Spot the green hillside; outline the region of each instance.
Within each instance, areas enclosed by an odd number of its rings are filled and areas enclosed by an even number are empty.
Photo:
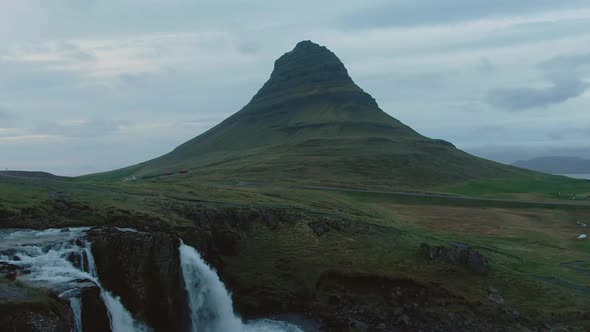
[[[399,188],[422,188],[482,179],[516,177],[532,173],[475,157],[455,148],[450,142],[426,138],[381,110],[375,100],[354,83],[341,61],[327,48],[308,41],[303,41],[276,61],[271,77],[245,107],[205,133],[181,145],[173,151],[156,159],[123,169],[93,176],[102,179],[117,179],[135,175],[138,179],[157,178],[168,180],[181,173],[185,182],[187,177],[195,181],[228,182],[264,182],[363,187],[388,189]]]

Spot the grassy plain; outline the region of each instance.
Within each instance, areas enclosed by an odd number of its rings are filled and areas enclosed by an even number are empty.
[[[105,210],[115,209],[144,214],[179,228],[189,226],[191,222],[171,212],[177,206],[186,204],[215,209],[233,208],[276,209],[295,211],[306,217],[273,230],[257,224],[242,237],[237,256],[227,258],[226,273],[237,276],[233,283],[247,282],[260,292],[271,292],[277,289],[298,289],[312,286],[324,272],[361,273],[413,280],[420,283],[440,285],[473,302],[487,302],[487,288],[498,288],[510,306],[530,315],[570,314],[590,309],[590,242],[575,238],[586,230],[577,221],[590,224],[590,205],[582,199],[572,200],[554,196],[555,191],[572,191],[581,196],[587,192],[587,182],[565,179],[557,184],[528,187],[527,182],[506,187],[497,182],[452,187],[445,195],[438,195],[344,189],[245,183],[235,184],[182,181],[180,176],[136,182],[89,181],[77,178],[62,180],[0,176],[0,211],[20,211],[28,209],[46,209],[47,201],[60,200],[79,202],[99,215]],[[476,275],[459,266],[453,266],[427,261],[420,254],[419,247],[422,242],[436,245],[460,242],[476,248],[490,258],[491,271],[484,275]],[[328,226],[337,230],[318,237],[307,225],[318,218],[335,221]],[[100,220],[89,218],[85,223],[92,224]],[[491,190],[497,190],[497,199],[492,198]],[[531,188],[529,195],[522,195],[527,188]]]

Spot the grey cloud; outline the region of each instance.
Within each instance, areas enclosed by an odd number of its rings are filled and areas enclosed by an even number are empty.
[[[590,67],[590,54],[583,54],[579,55],[562,55],[543,62],[536,66],[543,71],[551,86],[544,88],[502,88],[491,90],[487,97],[487,102],[491,105],[498,108],[514,111],[530,109],[540,107],[544,107],[565,102],[571,99],[581,96],[584,92],[590,88],[590,84],[583,80],[583,75]]]
[[[94,53],[88,50],[84,50],[73,44],[69,42],[62,42],[57,44],[56,49],[64,53],[67,58],[75,60],[84,61],[93,61],[97,59]]]
[[[112,135],[118,132],[120,127],[120,123],[102,118],[97,118],[90,120],[77,123],[66,124],[62,124],[54,122],[46,122],[38,124],[34,130],[35,133],[40,134],[49,134],[70,137],[96,137]]]
[[[556,80],[551,82],[552,86],[545,88],[506,88],[494,89],[488,94],[487,101],[492,106],[502,109],[513,111],[525,110],[540,107],[544,107],[565,102],[570,99],[578,97],[584,93],[590,86],[589,84],[584,82],[577,78],[572,79]]]
[[[586,54],[572,55],[564,55],[556,57],[541,63],[539,67],[546,70],[551,71],[559,70],[559,71],[575,69],[585,66],[590,66],[590,53]]]
[[[14,116],[11,113],[1,108],[0,109],[0,119],[4,119],[11,118]]]
[[[80,51],[73,52],[69,54],[69,57],[80,61],[94,61],[96,60],[96,56],[91,52],[90,51],[86,51],[78,50]]]
[[[562,128],[560,129],[552,131],[547,134],[547,137],[553,140],[575,139],[578,138],[590,138],[590,128]]]
[[[242,54],[249,55],[255,54],[259,52],[261,48],[261,47],[258,43],[254,42],[243,42],[238,45],[238,49]]]
[[[345,16],[341,20],[341,24],[347,27],[363,28],[380,27],[388,26],[393,27],[446,24],[477,19],[502,16],[510,16],[544,10],[557,10],[567,8],[578,8],[588,3],[581,0],[567,1],[541,0],[522,0],[518,1],[510,0],[483,1],[463,0],[446,1],[434,0],[405,0],[403,1],[390,1],[380,5],[369,7],[364,10],[357,10],[353,13]]]
[[[477,67],[478,70],[482,72],[487,74],[491,74],[495,72],[496,70],[496,68],[491,61],[487,58],[482,58],[480,61],[480,62]]]
[[[2,107],[0,107],[0,127],[8,125],[12,125],[20,120],[20,116],[17,114]]]

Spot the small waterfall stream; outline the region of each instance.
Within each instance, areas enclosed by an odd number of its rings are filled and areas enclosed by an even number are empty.
[[[92,283],[100,288],[100,296],[106,307],[111,329],[115,332],[148,332],[150,328],[135,320],[118,298],[102,287],[96,269],[90,243],[82,239],[89,228],[71,228],[69,229],[49,229],[44,231],[30,230],[0,230],[0,262],[16,265],[24,268],[29,273],[19,276],[20,280],[39,286],[52,289],[58,293],[60,297],[69,299],[73,314],[76,331],[83,332],[81,289]],[[300,328],[289,323],[268,319],[244,322],[234,313],[230,295],[214,270],[210,268],[194,248],[181,243],[179,250],[181,261],[181,268],[189,300],[192,328],[192,332],[303,332]]]

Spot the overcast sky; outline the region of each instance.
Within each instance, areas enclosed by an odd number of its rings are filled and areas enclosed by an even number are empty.
[[[159,156],[208,129],[245,105],[271,74],[274,60],[294,47],[298,41],[310,39],[331,49],[344,62],[356,83],[375,97],[383,110],[427,136],[445,139],[472,153],[506,162],[542,155],[570,155],[590,157],[590,0],[444,0],[281,1],[241,0],[0,0],[0,168],[52,171],[66,176],[115,169]]]

